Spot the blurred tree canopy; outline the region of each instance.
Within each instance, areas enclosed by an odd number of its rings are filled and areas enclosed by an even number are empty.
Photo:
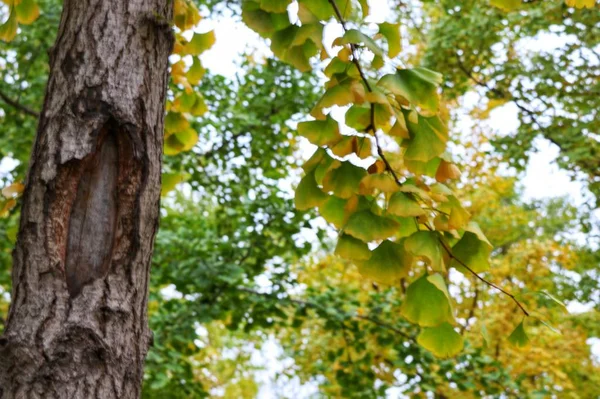
[[[487,280],[515,294],[532,315],[525,318],[515,303],[457,265],[443,272],[456,322],[452,334],[437,328],[428,337],[414,322],[415,286],[424,267],[402,276],[392,285],[364,276],[350,260],[332,254],[338,234],[311,208],[315,207],[331,223],[321,203],[295,209],[293,187],[299,186],[305,141],[295,128],[320,104],[356,106],[355,99],[344,103],[345,92],[324,104],[323,82],[336,80],[336,62],[349,64],[356,48],[368,47],[374,56],[359,59],[381,69],[377,44],[345,34],[341,40],[342,51],[329,63],[310,57],[328,51],[303,44],[303,56],[292,55],[293,39],[278,46],[278,33],[290,27],[280,20],[291,2],[302,12],[308,10],[320,20],[334,20],[335,14],[318,15],[320,1],[178,1],[177,42],[174,51],[182,56],[172,58],[163,177],[162,217],[153,260],[149,309],[155,339],[147,360],[143,396],[149,398],[231,397],[254,398],[265,388],[258,377],[266,368],[273,379],[268,392],[279,397],[380,397],[405,395],[445,397],[546,397],[591,398],[600,396],[600,371],[589,346],[600,338],[598,223],[593,215],[600,192],[600,14],[593,2],[585,8],[561,1],[392,1],[386,25],[378,27],[364,18],[371,1],[334,1],[347,23],[389,40],[388,55],[406,68],[424,67],[441,73],[441,106],[420,98],[425,83],[410,101],[426,111],[417,118],[434,118],[426,107],[433,107],[449,121],[449,139],[463,176],[447,183],[493,246]],[[39,15],[31,25],[21,24],[13,41],[0,43],[0,185],[14,189],[24,181],[48,72],[47,54],[54,42],[62,2],[54,0],[36,0]],[[200,23],[200,18],[241,20],[264,37],[276,57],[242,57],[236,80],[203,68],[197,56],[210,47],[215,37],[204,33],[185,38],[182,33]],[[593,195],[578,208],[566,198],[526,201],[520,181],[538,136],[560,149],[556,162]],[[16,238],[20,203],[9,189],[0,202],[0,332],[10,299],[11,252]],[[512,108],[520,123],[515,131],[501,136],[487,122],[492,111]],[[458,120],[466,98],[475,92],[478,100],[468,113],[478,127],[468,132],[461,131]],[[278,365],[259,363],[255,355],[274,347],[280,349]],[[403,168],[432,180],[431,166],[406,163]],[[453,346],[451,334],[459,335],[463,349],[457,356],[443,356]],[[392,169],[405,161],[397,152],[385,150]],[[564,303],[584,304],[587,311],[569,314]],[[0,8],[0,21],[8,20],[13,2]],[[435,228],[448,233],[448,219],[436,218]],[[370,109],[357,107],[355,127]],[[398,30],[396,50],[389,39],[391,26]],[[433,176],[446,156],[435,153]],[[336,142],[317,140],[338,155]],[[442,290],[420,299],[433,302]],[[195,57],[193,62],[183,62],[186,54]],[[413,117],[404,109],[409,128]],[[355,141],[350,151],[360,156]],[[394,137],[393,123],[385,132]],[[349,12],[344,3],[356,3]]]

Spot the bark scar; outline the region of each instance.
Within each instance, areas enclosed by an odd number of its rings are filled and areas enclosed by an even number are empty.
[[[118,197],[119,157],[117,133],[108,124],[100,134],[97,150],[82,162],[74,200],[71,209],[68,225],[65,256],[65,273],[68,291],[71,297],[77,296],[85,285],[95,280],[106,276],[110,268],[116,236],[118,209]]]

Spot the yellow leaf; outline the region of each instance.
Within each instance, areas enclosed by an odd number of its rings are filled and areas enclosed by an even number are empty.
[[[16,15],[16,12],[11,12],[10,16],[4,24],[0,25],[0,40],[7,42],[12,41],[16,35],[18,26]]]
[[[34,0],[22,0],[19,5],[15,7],[17,19],[18,22],[27,25],[33,23],[39,16],[40,12],[39,8],[37,4]]]
[[[10,198],[15,197],[22,193],[24,189],[24,185],[21,183],[17,182],[3,188],[2,191],[2,195],[7,198]]]
[[[215,42],[215,38],[214,31],[210,31],[206,33],[195,33],[190,41],[184,46],[184,50],[185,54],[192,55],[199,55],[213,46]]]

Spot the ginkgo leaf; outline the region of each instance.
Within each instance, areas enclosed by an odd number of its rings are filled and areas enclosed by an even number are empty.
[[[8,18],[4,23],[5,24],[0,25],[0,40],[7,42],[9,42],[13,40],[17,33],[18,23],[17,24],[16,12],[11,12]]]
[[[303,169],[305,173],[307,173],[314,170],[321,162],[324,158],[327,155],[330,159],[331,157],[329,156],[324,148],[317,148],[310,158],[302,165],[302,169]]]
[[[350,217],[345,229],[345,233],[353,236],[365,242],[387,239],[395,234],[398,227],[398,223],[392,220],[375,214],[369,210],[363,210],[355,213]]]
[[[322,119],[323,117],[322,109],[331,107],[335,105],[340,106],[344,106],[353,103],[360,103],[364,101],[365,91],[363,84],[357,80],[353,79],[348,79],[340,84],[334,86],[328,89],[317,103],[311,113],[312,116],[318,119]]]
[[[410,137],[406,121],[402,113],[398,113],[396,116],[396,120],[394,124],[388,133],[390,136],[397,137],[404,139],[409,139]]]
[[[289,18],[287,12],[279,13],[270,13],[261,9],[259,4],[253,1],[244,1],[242,4],[242,21],[250,28],[261,35],[267,37],[276,31],[281,30],[290,25]]]
[[[198,135],[196,131],[191,128],[187,128],[187,129],[173,133],[167,136],[165,140],[164,147],[164,151],[165,155],[175,155],[181,152],[185,151],[189,151],[197,143],[198,139]]]
[[[434,177],[441,160],[442,159],[438,157],[434,157],[434,158],[426,162],[419,161],[405,158],[404,164],[409,171],[416,175],[420,175]]]
[[[364,195],[373,195],[374,191],[377,190],[386,193],[392,193],[397,192],[400,188],[394,179],[388,174],[384,173],[378,174],[369,174],[362,179],[359,185],[359,194]]]
[[[369,106],[355,105],[351,106],[348,110],[345,115],[345,124],[350,127],[360,132],[364,132],[371,123],[370,108]]]
[[[315,179],[314,170],[313,172],[308,173],[303,177],[295,191],[295,207],[299,210],[307,210],[320,205],[327,200],[328,196],[318,186]]]
[[[461,173],[457,166],[453,163],[442,160],[439,165],[435,176],[436,180],[440,182],[444,182],[448,180],[454,179],[458,179],[461,175]]]
[[[347,205],[347,200],[339,198],[331,195],[328,199],[319,206],[319,212],[322,217],[328,222],[333,224],[336,228],[341,229],[345,224],[348,218],[348,214],[345,209],[346,203]]]
[[[400,24],[397,24],[384,22],[384,23],[379,24],[379,33],[383,35],[386,39],[388,43],[388,54],[390,58],[393,58],[399,54],[401,50],[400,29]]]
[[[528,346],[529,342],[529,339],[525,331],[524,326],[524,322],[522,321],[509,336],[508,339],[509,342],[514,345],[521,348]]]
[[[413,69],[398,69],[395,74],[389,74],[382,77],[377,84],[377,85],[385,88],[394,94],[399,95],[405,98],[412,104],[420,107],[431,112],[437,112],[439,105],[439,97],[437,91],[437,87],[442,83],[442,75],[438,73],[422,67],[418,67]]]
[[[190,84],[195,85],[199,83],[204,75],[206,71],[198,57],[193,57],[193,62],[191,67],[186,73],[187,80]]]
[[[298,123],[298,133],[309,140],[313,144],[319,146],[325,146],[334,144],[341,140],[342,136],[339,131],[339,125],[334,119],[328,116],[323,120],[318,120],[302,122]]]
[[[501,9],[505,11],[512,11],[520,7],[523,1],[519,0],[490,0],[490,4]],[[566,0],[567,2],[570,0]]]
[[[171,191],[174,190],[177,184],[181,183],[187,180],[191,175],[184,173],[163,173],[161,177],[161,196],[165,196],[167,194]]]
[[[492,247],[485,242],[479,239],[476,234],[466,231],[461,239],[456,243],[452,249],[452,255],[466,265],[475,272],[483,272],[490,269],[489,258]],[[451,266],[455,267],[456,269],[461,270],[462,268],[460,263],[453,259]]]
[[[439,240],[440,240],[438,233],[431,231],[418,231],[406,239],[405,244],[407,250],[416,257],[426,260],[434,271],[443,272],[445,271],[443,248]]]
[[[27,25],[32,23],[39,17],[40,13],[39,7],[35,0],[21,0],[21,2],[15,7],[17,22]]]
[[[187,129],[190,125],[188,120],[181,113],[173,112],[168,112],[165,118],[164,124],[166,133],[173,133]]]
[[[174,5],[174,16],[173,21],[176,26],[183,31],[190,29],[199,23],[201,17],[199,12],[195,4],[191,2],[183,0],[175,0]]]
[[[356,262],[360,273],[364,276],[385,284],[392,284],[401,277],[407,276],[412,263],[412,257],[405,250],[402,242],[397,243],[385,239],[377,248],[373,250],[372,255],[369,259],[363,262]]]
[[[343,258],[355,261],[363,261],[369,259],[372,255],[371,251],[369,250],[368,246],[365,242],[346,234],[344,234],[339,237],[335,250],[335,254]]]
[[[368,138],[364,137],[350,136],[345,136],[336,144],[331,148],[333,154],[339,157],[344,157],[350,154],[356,154],[359,158],[363,159],[371,156],[372,152],[371,146],[371,142]]]
[[[426,327],[436,326],[446,322],[454,322],[454,318],[449,295],[442,277],[438,275],[429,276],[425,274],[408,286],[404,300],[402,304],[401,311],[402,316],[411,322]]]
[[[16,182],[16,183],[11,184],[3,188],[1,192],[4,197],[9,198],[15,197],[22,193],[24,189],[24,185],[20,182]]]
[[[402,144],[406,147],[406,151],[404,155],[407,160],[411,160],[423,162],[427,162],[442,154],[445,150],[448,139],[448,129],[438,116],[426,117],[418,115],[418,124],[408,121],[407,125],[410,135],[410,140],[404,140]]]
[[[291,2],[291,0],[260,0],[260,7],[264,10],[271,13],[281,13],[286,12],[287,7]]]
[[[196,56],[211,48],[215,42],[215,36],[214,31],[210,31],[206,33],[194,33],[193,37],[189,42],[185,44],[184,49],[185,54]]]
[[[448,217],[448,229],[454,229],[458,230],[466,226],[469,221],[471,214],[463,208],[459,201],[454,195],[450,195],[446,198],[444,194],[445,203],[444,201],[439,207],[441,211],[446,213]],[[434,199],[439,201],[439,197]],[[448,193],[452,193],[450,189]]]
[[[344,36],[335,40],[333,44],[335,45],[348,44],[364,44],[370,51],[379,56],[383,56],[383,51],[372,38],[355,29],[350,29],[345,32]]]
[[[340,167],[330,170],[323,179],[323,190],[327,192],[332,192],[338,197],[347,199],[359,192],[359,184],[363,177],[367,174],[366,170],[360,167],[356,166],[349,162],[342,162]]]
[[[596,1],[597,0],[565,0],[565,2],[568,6],[578,8],[589,8],[591,9],[595,7]]]
[[[402,192],[396,192],[390,199],[389,204],[387,209],[388,213],[392,214],[396,216],[405,217],[415,217],[420,216],[426,213],[418,203],[408,195]]]
[[[447,358],[452,357],[461,352],[464,346],[463,337],[455,331],[451,324],[447,323],[443,323],[440,326],[424,328],[417,337],[417,342],[426,349],[433,353],[437,358]]]

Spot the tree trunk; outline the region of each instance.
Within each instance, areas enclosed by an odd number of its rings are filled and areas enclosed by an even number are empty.
[[[12,300],[4,336],[0,338],[0,398],[136,398],[140,396],[144,361],[151,339],[146,315],[150,261],[158,223],[164,106],[168,75],[168,59],[173,41],[169,24],[172,14],[172,0],[65,0],[56,44],[50,53],[51,72],[24,194],[19,234],[14,255]]]

